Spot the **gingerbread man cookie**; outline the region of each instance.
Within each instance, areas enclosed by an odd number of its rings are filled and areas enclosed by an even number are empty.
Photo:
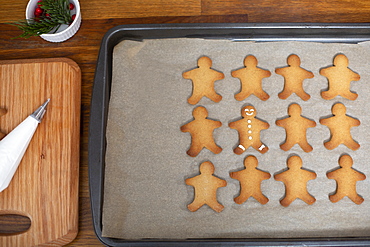
[[[241,204],[245,202],[249,197],[253,197],[262,204],[266,204],[269,200],[267,197],[262,194],[261,189],[261,182],[270,178],[271,177],[270,173],[262,171],[257,169],[258,163],[258,159],[254,156],[248,156],[244,161],[245,169],[235,172],[230,172],[230,177],[234,179],[239,180],[241,189],[239,197],[234,198],[234,200],[237,204]]]
[[[356,182],[361,181],[366,179],[366,177],[363,173],[359,172],[352,168],[353,162],[352,157],[348,155],[344,155],[339,158],[339,164],[341,168],[335,170],[327,173],[327,178],[336,180],[337,185],[337,189],[335,193],[329,196],[330,201],[334,203],[342,199],[346,196],[352,200],[355,204],[360,204],[365,200],[361,196],[357,194],[356,189]]]
[[[224,78],[224,74],[215,70],[211,68],[212,64],[212,60],[205,56],[198,59],[198,68],[188,71],[183,73],[183,78],[192,80],[193,86],[193,90],[192,94],[190,98],[188,98],[188,103],[194,105],[198,103],[203,96],[207,97],[213,101],[218,102],[222,100],[222,96],[216,93],[214,87],[214,81],[220,80]]]
[[[354,72],[350,69],[348,67],[349,62],[347,57],[343,54],[338,54],[334,59],[334,66],[328,67],[329,68],[324,68],[320,70],[320,75],[327,77],[329,85],[328,91],[321,92],[322,98],[328,100],[335,98],[337,96],[341,96],[350,100],[355,100],[358,96],[357,94],[350,91],[350,85],[352,81],[356,81],[360,80],[360,75]]]
[[[352,150],[356,150],[360,148],[360,144],[354,141],[349,130],[353,127],[360,126],[360,121],[356,119],[346,115],[346,107],[341,103],[336,103],[332,108],[333,117],[326,118],[324,119],[320,119],[320,123],[329,127],[331,135],[331,139],[323,144],[327,149],[331,150],[337,147],[341,144],[345,145]]]
[[[223,149],[216,144],[213,137],[213,131],[217,128],[221,127],[222,123],[218,121],[207,119],[208,115],[208,111],[203,107],[199,106],[193,110],[193,114],[194,120],[184,125],[180,128],[182,132],[189,132],[191,135],[191,144],[190,148],[187,152],[188,156],[195,157],[200,153],[203,148],[206,148],[216,154],[220,153]]]
[[[271,76],[271,72],[257,67],[258,61],[253,55],[248,55],[244,60],[244,64],[245,68],[233,71],[231,74],[234,77],[240,79],[241,87],[241,91],[235,95],[235,100],[241,101],[253,94],[259,98],[264,101],[268,99],[269,95],[262,89],[262,78],[266,78]]]
[[[303,100],[306,101],[310,99],[310,95],[305,92],[303,88],[303,80],[308,79],[315,77],[313,73],[304,69],[300,67],[301,61],[297,55],[293,54],[288,57],[287,62],[289,67],[279,68],[275,69],[275,73],[283,76],[285,80],[284,83],[284,88],[282,92],[277,95],[281,99],[287,99],[293,92]]]
[[[302,168],[302,159],[298,156],[291,156],[287,161],[288,170],[278,174],[274,176],[275,180],[284,182],[285,188],[285,196],[280,202],[282,206],[286,207],[290,205],[294,200],[298,198],[310,205],[314,203],[317,200],[307,192],[307,182],[316,178],[316,173],[306,170]]]
[[[217,177],[213,175],[215,170],[214,166],[211,162],[207,161],[200,164],[200,175],[190,178],[186,179],[185,182],[186,184],[194,187],[195,193],[194,199],[192,203],[187,206],[189,210],[193,212],[198,210],[201,207],[206,204],[216,212],[221,212],[225,207],[217,201],[217,189],[221,187],[225,187],[228,183],[226,181]]]
[[[285,128],[286,134],[286,139],[284,143],[280,145],[280,148],[285,151],[290,150],[296,143],[306,152],[311,152],[313,149],[311,145],[307,141],[306,134],[307,128],[311,128],[316,126],[316,122],[305,117],[301,116],[301,107],[297,104],[291,104],[288,108],[289,117],[276,121],[276,125]]]
[[[239,145],[234,149],[234,153],[239,155],[243,153],[247,149],[251,146],[252,147],[261,153],[265,153],[268,151],[268,147],[261,142],[260,137],[260,130],[264,130],[269,128],[269,124],[256,118],[257,112],[255,108],[250,105],[246,105],[248,106],[243,107],[241,111],[241,115],[243,118],[239,120],[229,123],[229,127],[238,131],[239,135]]]

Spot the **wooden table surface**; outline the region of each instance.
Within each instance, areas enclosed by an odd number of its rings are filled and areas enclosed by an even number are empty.
[[[0,0],[0,60],[37,58],[66,57],[70,58],[77,62],[82,72],[81,138],[80,159],[79,222],[79,235],[69,246],[103,246],[96,237],[93,229],[90,206],[88,180],[88,132],[91,94],[97,57],[102,36],[111,28],[123,24],[174,23],[221,22],[331,22],[359,23],[370,22],[370,0],[303,0],[299,1],[289,0],[285,1],[273,0],[108,0],[80,0],[82,15],[82,22],[79,32],[71,39],[62,43],[49,43],[38,37],[27,39],[10,39],[21,34],[15,27],[5,24],[12,21],[23,19],[28,0]]]

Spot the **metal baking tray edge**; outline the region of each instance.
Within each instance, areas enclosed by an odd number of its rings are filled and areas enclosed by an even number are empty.
[[[92,214],[94,229],[98,238],[103,244],[111,246],[173,246],[177,245],[186,246],[285,246],[289,245],[316,246],[370,246],[370,236],[351,238],[266,239],[194,239],[178,240],[158,239],[128,240],[102,237],[102,215],[104,188],[104,177],[106,142],[105,134],[109,103],[112,72],[112,55],[114,46],[124,40],[160,39],[165,38],[192,38],[225,39],[237,41],[259,41],[263,42],[278,41],[303,41],[326,42],[355,43],[370,40],[370,24],[366,23],[276,23],[272,24],[266,23],[248,23],[244,24],[228,23],[210,24],[154,24],[124,25],[117,26],[108,31],[102,40],[96,67],[91,103],[88,149],[89,184]]]

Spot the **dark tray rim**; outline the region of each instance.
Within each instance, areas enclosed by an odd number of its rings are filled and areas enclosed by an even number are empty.
[[[107,32],[102,40],[98,57],[96,68],[91,102],[88,149],[88,163],[90,196],[93,224],[96,235],[103,244],[111,246],[172,246],[180,244],[184,246],[261,246],[301,245],[318,246],[357,246],[370,245],[370,235],[366,237],[346,238],[322,238],[288,239],[203,239],[169,240],[148,239],[136,241],[102,237],[102,215],[104,188],[104,177],[106,142],[105,136],[110,94],[110,89],[112,74],[112,55],[114,46],[124,40],[136,40],[170,38],[192,38],[225,39],[240,41],[304,41],[327,42],[354,43],[370,40],[370,24],[366,23],[260,23],[249,23],[241,24],[231,23],[193,24],[152,24],[122,25],[114,27]]]

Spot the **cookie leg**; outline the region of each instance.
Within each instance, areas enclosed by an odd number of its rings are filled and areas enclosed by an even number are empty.
[[[305,101],[309,100],[311,96],[302,90],[297,92],[296,91],[296,95],[298,95],[301,99]]]
[[[206,148],[213,152],[215,154],[219,154],[222,150],[222,148],[217,145],[213,142],[214,143],[210,143],[212,144],[206,146]]]
[[[289,206],[296,198],[291,196],[285,196],[280,202],[281,205],[285,207]]]
[[[211,201],[213,202],[207,202],[206,204],[211,207],[214,211],[219,212],[221,212],[224,208],[224,206],[216,201]]]
[[[340,145],[340,141],[334,140],[336,139],[332,139],[329,141],[324,143],[324,145],[328,150],[332,150]]]
[[[251,196],[246,194],[242,192],[241,193],[238,197],[234,198],[235,203],[240,204],[244,203],[244,202]]]
[[[270,96],[265,92],[263,90],[259,90],[253,93],[255,94],[255,95],[262,100],[265,101],[268,99],[269,99]]]
[[[300,142],[302,143],[298,143],[300,147],[301,147],[303,151],[307,152],[311,152],[313,149],[313,147],[307,142]]]
[[[356,100],[358,96],[358,94],[350,92],[349,90],[348,92],[340,94],[345,98],[346,98],[350,100]]]
[[[192,203],[187,206],[187,207],[191,212],[195,212],[196,211],[205,204],[204,202],[196,201],[194,200]]]
[[[362,197],[357,194],[349,196],[348,196],[353,202],[357,204],[361,204],[364,200]]]
[[[257,143],[253,143],[252,147],[258,151],[263,154],[267,152],[269,149],[268,147],[261,142],[255,142]]]
[[[288,141],[284,142],[284,143],[280,145],[280,148],[285,151],[287,151],[291,149],[294,145],[296,143],[292,142],[289,142]]]
[[[269,200],[268,198],[261,193],[259,193],[252,196],[263,205],[266,204]]]
[[[339,201],[344,198],[345,194],[337,193],[335,193],[337,194],[329,195],[329,200],[334,203],[338,202]]]
[[[221,101],[222,100],[222,96],[213,91],[213,92],[206,95],[208,98],[217,103]]]
[[[245,99],[251,95],[251,92],[249,91],[241,91],[241,92],[237,94],[234,96],[236,100],[241,101]]]
[[[310,205],[314,203],[316,200],[314,197],[307,193],[307,194],[302,196],[301,199],[305,202]]]
[[[329,100],[334,98],[338,95],[337,93],[330,90],[326,91],[321,92],[321,95],[323,99]]]
[[[278,95],[279,98],[282,99],[286,99],[293,93],[289,90],[285,90],[287,89],[285,87],[284,90],[280,93]]]
[[[354,151],[360,148],[360,144],[359,144],[352,139],[346,141],[344,143],[342,143],[352,150],[354,150]]]
[[[203,96],[204,95],[199,94],[195,94],[193,93],[191,97],[188,98],[188,103],[194,105],[198,103]]]
[[[191,146],[187,152],[188,155],[192,157],[196,157],[201,151],[203,148],[200,144],[194,143],[196,144],[192,143]]]
[[[234,149],[234,153],[238,155],[241,155],[248,147],[243,146],[245,145],[240,144]]]

